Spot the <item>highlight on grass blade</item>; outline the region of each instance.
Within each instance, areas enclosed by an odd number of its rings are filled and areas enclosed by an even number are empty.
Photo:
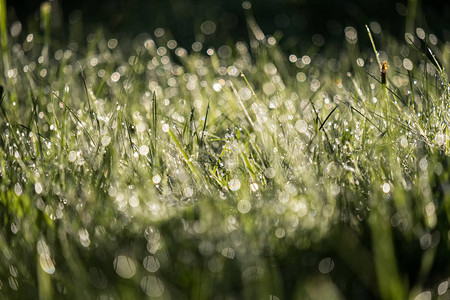
[[[387,69],[389,68],[389,64],[388,66],[387,61],[384,61],[381,67],[381,71],[380,69],[381,75],[381,83],[384,85],[386,85],[386,81]]]
[[[372,36],[371,32],[368,26],[366,24],[366,27],[368,34],[369,37],[375,54],[378,64],[381,70],[382,66],[379,58],[379,54],[376,48],[375,43]]]

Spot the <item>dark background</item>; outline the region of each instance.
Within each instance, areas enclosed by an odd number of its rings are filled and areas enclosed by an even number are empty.
[[[71,38],[68,34],[71,24],[76,23],[82,24],[83,35],[93,31],[100,26],[109,34],[120,37],[131,37],[143,32],[153,33],[155,28],[161,27],[167,29],[178,43],[187,48],[197,40],[213,46],[231,41],[244,40],[248,39],[248,32],[246,22],[246,12],[242,7],[242,0],[128,0],[82,0],[76,1],[52,0],[53,8],[53,34]],[[252,2],[252,13],[265,34],[283,33],[281,43],[285,48],[306,47],[311,43],[311,39],[314,34],[323,35],[326,44],[343,40],[343,31],[346,26],[353,26],[361,33],[365,25],[373,21],[378,21],[384,31],[401,39],[405,31],[405,17],[408,7],[408,0],[370,0],[356,1],[334,0],[258,0]],[[434,34],[441,40],[450,40],[450,1],[418,0],[417,19],[416,25]],[[39,8],[41,0],[7,0],[9,23],[19,19],[23,25],[23,31],[28,32],[39,30]],[[201,33],[200,26],[206,20],[214,21],[217,26],[216,33],[206,36]]]

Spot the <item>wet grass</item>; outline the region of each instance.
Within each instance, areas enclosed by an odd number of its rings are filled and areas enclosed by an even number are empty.
[[[393,39],[374,22],[370,45],[359,45],[357,29],[347,26],[341,52],[313,47],[303,53],[284,53],[277,45],[277,38],[263,35],[252,21],[250,42],[194,51],[183,49],[163,29],[136,37],[128,48],[113,38],[106,38],[101,31],[88,35],[88,41],[58,49],[51,40],[50,25],[41,33],[11,35],[2,49],[0,141],[0,296],[8,298],[58,298],[140,299],[144,296],[177,299],[267,299],[448,299],[450,206],[448,158],[449,87],[444,66],[449,64],[450,44],[418,28],[416,35],[406,34],[404,42]],[[381,83],[380,63],[389,61],[386,84]],[[386,45],[377,56],[376,42]]]

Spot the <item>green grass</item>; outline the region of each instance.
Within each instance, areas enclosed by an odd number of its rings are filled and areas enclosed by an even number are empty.
[[[437,42],[427,33],[424,39],[415,36],[398,42],[386,33],[371,35],[372,44],[360,45],[351,27],[339,53],[335,47],[315,48],[290,56],[279,48],[274,37],[251,38],[250,46],[242,42],[202,54],[179,48],[168,33],[157,38],[150,35],[137,36],[129,48],[99,32],[89,35],[90,42],[79,41],[78,50],[58,46],[59,41],[51,41],[49,18],[46,14],[43,32],[5,38],[2,28],[3,61],[0,82],[4,87],[1,103],[0,134],[0,296],[7,299],[54,298],[140,299],[146,296],[168,299],[292,299],[448,299],[450,194],[449,187],[449,87],[444,66],[449,65],[450,42]],[[390,63],[386,88],[381,85],[375,43],[382,59]]]

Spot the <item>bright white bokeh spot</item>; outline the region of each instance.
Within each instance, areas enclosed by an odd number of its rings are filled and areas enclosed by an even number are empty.
[[[160,297],[164,292],[164,285],[162,281],[158,278],[157,277],[152,275],[149,275],[144,277],[141,281],[141,288],[148,296],[153,297]]]
[[[237,208],[240,213],[244,214],[248,213],[251,209],[251,203],[247,200],[243,199],[245,200],[240,200],[237,205]]]
[[[111,137],[106,135],[107,136],[103,136],[101,140],[102,145],[105,147],[109,145],[111,141]]]
[[[365,64],[363,59],[362,58],[358,58],[356,61],[358,66],[361,67],[365,66],[363,65]]]
[[[250,188],[252,192],[256,192],[259,188],[258,184],[256,183],[251,183],[250,186]]]
[[[134,196],[132,196],[131,198],[130,196],[129,203],[131,207],[138,207],[139,205],[139,201],[138,197]]]
[[[159,184],[161,181],[161,176],[158,174],[157,174],[153,176],[152,180],[154,184]]]
[[[143,265],[146,270],[153,273],[157,271],[160,267],[160,263],[158,259],[155,257],[150,255],[150,256],[145,257],[143,261]]]
[[[419,162],[419,167],[422,171],[426,171],[428,167],[428,162],[426,158],[424,157],[425,158],[421,158]]]
[[[435,139],[436,144],[440,146],[444,144],[445,142],[445,136],[442,132],[438,132],[440,133],[436,134]]]
[[[237,179],[233,179],[228,182],[228,186],[231,191],[238,191],[240,189],[241,185],[240,181]]]
[[[125,278],[130,278],[134,276],[136,272],[136,268],[135,264],[131,258],[127,256],[123,255],[120,255],[115,258],[114,263],[114,269],[119,276]]]
[[[113,74],[112,72],[111,79],[114,83],[115,82],[119,81],[120,77],[120,74],[118,72],[114,72]]]
[[[138,123],[136,127],[136,131],[139,133],[141,133],[145,131],[146,127],[145,123],[141,121],[141,122]]]
[[[416,33],[419,38],[423,40],[423,38],[424,40],[426,35],[425,32],[422,28],[416,28]]]
[[[162,125],[162,131],[166,133],[169,132],[170,127],[169,124],[166,123]]]
[[[276,174],[276,171],[272,168],[270,167],[266,169],[265,172],[265,176],[270,179],[274,178]]]
[[[430,300],[432,299],[432,295],[430,291],[425,291],[421,293],[414,298],[414,300]]]
[[[19,196],[23,193],[23,192],[22,188],[20,184],[21,183],[16,183],[14,186],[14,191],[18,197]]]
[[[68,158],[70,162],[74,162],[75,161],[77,157],[77,153],[74,151],[70,151]]]
[[[194,192],[192,188],[190,187],[186,187],[183,191],[184,196],[188,198],[191,197],[192,197],[192,196]]]
[[[214,83],[213,88],[216,92],[217,92],[221,91],[222,87],[220,83]]]
[[[328,257],[321,260],[318,267],[320,272],[324,274],[330,273],[334,268],[334,264],[335,266],[333,259],[332,259]]]
[[[227,247],[223,249],[221,253],[224,257],[231,259],[234,259],[235,255],[235,252],[233,248]]]
[[[448,280],[446,280],[439,284],[439,285],[437,289],[439,295],[442,295],[448,290],[449,284]]]
[[[408,142],[406,138],[404,137],[402,137],[400,141],[400,145],[404,148],[408,146]]]
[[[384,193],[389,193],[391,189],[391,187],[389,183],[385,183],[382,185],[382,189]]]
[[[284,237],[286,233],[286,230],[283,228],[280,227],[276,229],[275,232],[275,236],[280,239]]]
[[[144,145],[140,146],[139,150],[139,154],[145,156],[149,153],[149,147],[147,145]]]
[[[295,124],[295,129],[300,133],[305,133],[307,132],[308,124],[307,125],[306,121],[302,120],[298,120]]]
[[[411,60],[407,58],[406,57],[403,61],[403,66],[406,70],[411,71],[413,68],[413,64]]]
[[[39,258],[41,268],[45,272],[49,274],[54,274],[55,270],[55,268],[54,264],[49,255],[40,255],[40,260]]]
[[[240,89],[239,88],[238,94],[241,100],[245,101],[251,98],[251,90],[249,88],[245,87]]]
[[[201,30],[205,35],[209,35],[213,34],[216,30],[216,24],[212,21],[208,21],[210,20],[203,22],[201,25]]]
[[[37,182],[35,185],[35,190],[37,194],[41,194],[43,190],[43,188],[41,184],[42,183]]]

